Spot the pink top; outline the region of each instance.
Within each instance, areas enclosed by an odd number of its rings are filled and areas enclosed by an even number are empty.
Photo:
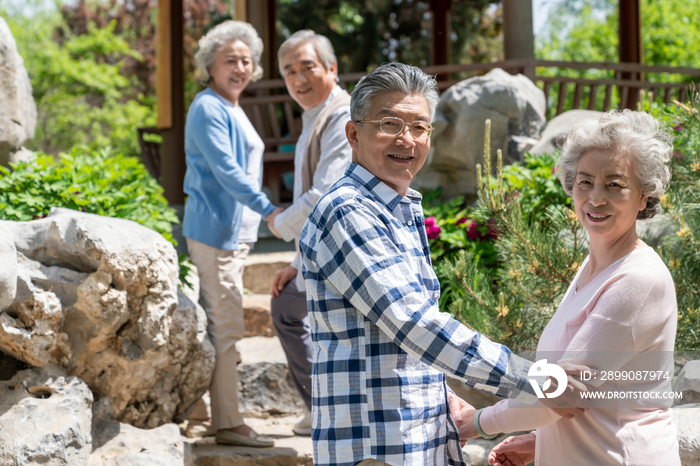
[[[557,311],[544,330],[537,348],[537,360],[544,358],[583,364],[597,370],[644,370],[650,355],[671,355],[674,348],[677,318],[677,310],[674,285],[668,269],[653,249],[647,247],[635,250],[611,265],[585,286],[573,292],[588,258],[584,262],[566,293]],[[680,465],[676,426],[673,421],[672,400],[655,402],[656,408],[630,407],[630,401],[617,408],[590,408],[582,415],[569,420],[561,418],[548,408],[531,406],[512,400],[504,400],[482,411],[480,419],[481,428],[487,433],[524,431],[537,429],[535,465],[589,464],[602,465]],[[671,392],[671,379],[623,381],[625,390]],[[595,380],[591,385],[600,386],[603,382]],[[665,403],[666,408],[658,409],[659,403]]]

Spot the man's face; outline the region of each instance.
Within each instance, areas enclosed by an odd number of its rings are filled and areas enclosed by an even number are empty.
[[[415,140],[408,126],[404,127],[398,135],[392,136],[383,133],[377,123],[359,123],[351,121],[346,124],[346,134],[353,151],[353,160],[400,194],[405,195],[410,182],[424,164],[430,147],[430,138]],[[400,92],[389,92],[375,96],[370,113],[362,120],[380,120],[385,117],[397,117],[408,123],[419,121],[430,122],[430,113],[427,101],[422,95],[406,95]]]
[[[281,59],[281,70],[288,92],[297,103],[306,111],[319,105],[325,100],[336,85],[337,64],[333,63],[329,70],[324,68],[316,53],[311,42],[307,42],[287,52]]]

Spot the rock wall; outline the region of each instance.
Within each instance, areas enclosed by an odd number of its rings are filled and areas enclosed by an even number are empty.
[[[15,41],[5,20],[0,17],[0,164],[5,165],[10,161],[26,158],[26,151],[21,148],[23,143],[34,136],[37,117],[37,112],[30,82],[22,57],[18,53]]]
[[[206,335],[206,316],[178,290],[178,265],[174,247],[159,234],[134,222],[62,209],[53,209],[47,218],[28,222],[0,221],[0,226],[11,232],[18,255],[17,297],[0,315],[0,349],[29,365],[43,367],[53,364],[84,380],[96,395],[109,397],[117,420],[139,427],[155,427],[176,420],[184,420],[209,384],[214,361],[214,350]]]

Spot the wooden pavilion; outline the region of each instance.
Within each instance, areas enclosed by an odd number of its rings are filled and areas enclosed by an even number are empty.
[[[439,88],[443,90],[455,82],[449,80],[449,73],[470,72],[484,72],[497,67],[513,73],[523,73],[535,82],[541,82],[548,100],[557,104],[556,114],[562,113],[567,87],[574,86],[574,108],[581,108],[584,102],[583,93],[588,89],[588,108],[594,109],[596,92],[602,85],[606,89],[604,108],[609,108],[611,91],[615,86],[619,91],[622,108],[635,108],[640,89],[645,89],[663,97],[667,103],[674,93],[681,99],[685,92],[685,85],[644,82],[644,73],[679,73],[700,77],[700,70],[684,68],[647,67],[642,64],[642,50],[639,0],[619,0],[619,63],[582,63],[548,62],[535,59],[531,0],[502,0],[504,20],[504,62],[461,65],[449,65],[449,13],[452,3],[461,0],[430,0],[432,15],[432,44],[431,65],[425,71],[438,74]],[[277,187],[272,180],[282,172],[290,169],[293,154],[280,152],[280,146],[295,143],[300,129],[295,127],[291,97],[286,94],[282,79],[274,79],[277,67],[275,53],[277,49],[275,29],[276,0],[233,0],[235,18],[252,23],[265,43],[263,62],[266,75],[263,80],[251,84],[247,89],[257,93],[255,97],[241,99],[241,104],[265,142],[265,185],[271,188],[273,197],[277,197]],[[184,138],[185,113],[183,63],[183,0],[159,0],[157,36],[157,71],[158,131],[163,139],[160,149],[160,181],[171,204],[184,204],[183,184],[185,169]],[[616,76],[611,80],[591,80],[568,78],[538,77],[535,68],[548,66],[563,68],[586,69],[592,68],[614,70]],[[340,75],[341,84],[346,86],[357,81],[364,73]],[[278,106],[282,106],[287,134],[281,135]],[[557,96],[549,95],[556,90]]]

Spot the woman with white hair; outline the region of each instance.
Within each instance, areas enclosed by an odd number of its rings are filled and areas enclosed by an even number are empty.
[[[187,240],[188,252],[199,273],[201,285],[201,295],[208,318],[208,331],[216,352],[216,360],[210,388],[212,427],[217,430],[216,443],[262,447],[274,446],[273,439],[259,435],[245,423],[238,409],[238,387],[236,342],[244,336],[244,325],[242,303],[243,288],[242,277],[245,259],[256,239],[261,216],[270,219],[277,210],[261,190],[263,142],[239,105],[239,97],[249,82],[262,77],[261,58],[264,44],[250,24],[238,21],[227,21],[214,28],[201,39],[195,59],[201,82],[209,86],[196,96],[188,111],[185,130],[186,171],[184,189],[188,196],[185,206],[183,233]]]
[[[589,254],[580,267],[555,314],[545,328],[538,343],[536,361],[547,358],[549,363],[568,362],[590,367],[600,373],[590,375],[589,392],[618,393],[619,399],[593,401],[585,413],[572,419],[561,418],[546,408],[531,408],[508,399],[478,412],[474,419],[474,430],[483,437],[492,438],[496,433],[536,430],[532,433],[509,438],[495,447],[489,456],[489,464],[508,466],[528,464],[534,460],[535,465],[585,464],[606,465],[680,465],[677,437],[670,401],[655,396],[670,393],[677,317],[674,285],[669,271],[659,256],[636,235],[636,221],[652,217],[660,211],[659,201],[670,181],[669,162],[672,152],[669,136],[654,118],[646,113],[625,110],[606,113],[598,120],[588,120],[577,125],[568,136],[557,165],[561,182],[566,192],[572,196],[576,215],[589,237]]]

